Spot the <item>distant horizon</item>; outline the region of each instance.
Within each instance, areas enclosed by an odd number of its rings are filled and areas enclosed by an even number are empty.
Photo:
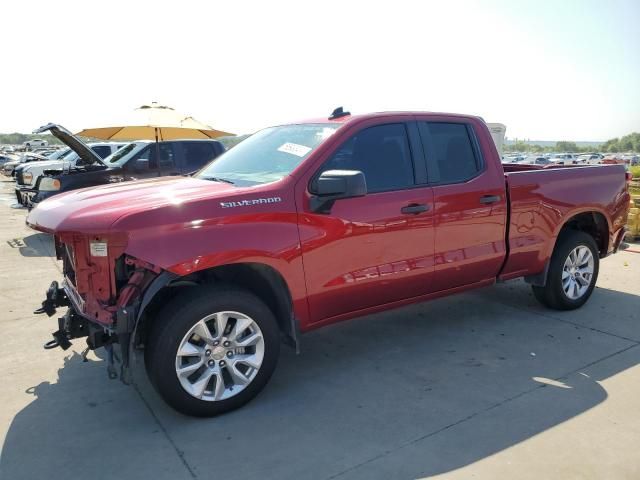
[[[556,143],[564,141],[572,142],[579,146],[598,146],[606,143],[609,139],[603,141],[571,140],[531,140],[519,138],[513,138],[505,137],[505,144],[514,144],[517,142],[522,142],[528,144],[543,146],[554,146]],[[613,138],[619,138],[618,136]]]
[[[580,146],[587,146],[591,145],[598,146],[605,143],[610,140],[634,133],[636,132],[627,132],[615,137],[604,139],[606,140],[587,140],[561,139],[544,140],[540,139],[532,140],[525,137],[513,137],[505,136],[504,142],[507,144],[512,144],[518,142],[523,142],[529,144],[535,144],[543,146],[550,146],[554,145],[558,142],[566,141],[575,143]],[[12,135],[16,134],[21,135],[26,135],[36,137],[42,137],[55,138],[49,133],[37,134],[14,131],[12,132],[0,132],[0,136],[7,135]],[[256,132],[248,132],[244,133],[235,134],[232,136],[239,136],[250,135]]]

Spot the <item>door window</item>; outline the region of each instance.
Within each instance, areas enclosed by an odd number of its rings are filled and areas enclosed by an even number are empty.
[[[111,148],[110,146],[106,146],[102,145],[104,146],[92,146],[91,148],[99,157],[103,159],[110,155],[111,153]]]
[[[319,172],[336,169],[343,170],[358,170],[364,173],[366,180],[368,193],[373,193],[407,188],[414,185],[414,172],[406,129],[404,124],[386,124],[365,129],[357,133],[342,145],[323,166]]]
[[[214,147],[211,143],[205,142],[189,142],[183,144],[184,160],[184,172],[193,172],[201,168],[212,160],[216,156]]]
[[[420,122],[420,128],[422,139],[425,144],[429,171],[429,178],[434,183],[447,184],[464,182],[478,175],[482,168],[480,159],[474,149],[469,129],[466,124],[456,123]]]
[[[165,169],[174,167],[174,155],[172,147],[170,143],[159,143],[160,161],[160,168]],[[132,158],[131,160],[133,163],[137,159],[145,159],[149,161],[149,169],[158,169],[158,165],[156,157],[156,144],[151,142],[147,147]]]

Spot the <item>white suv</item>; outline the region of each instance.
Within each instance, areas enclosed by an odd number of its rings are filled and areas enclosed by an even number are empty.
[[[75,167],[79,158],[78,154],[70,149],[65,149],[63,153],[54,152],[54,160],[35,162],[16,170],[16,184],[15,191],[18,202],[25,206],[28,206],[28,197],[27,192],[31,189],[35,187],[38,177],[42,175],[45,170],[64,170]],[[99,157],[103,158],[107,157],[129,142],[101,142],[87,144]]]

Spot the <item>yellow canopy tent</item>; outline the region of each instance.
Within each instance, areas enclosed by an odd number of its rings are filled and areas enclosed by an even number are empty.
[[[159,141],[181,139],[206,139],[232,135],[234,134],[214,129],[207,125],[196,120],[192,117],[177,112],[169,106],[160,105],[156,102],[152,102],[151,105],[143,105],[137,108],[121,121],[116,123],[117,126],[85,129],[77,133],[77,135],[106,140],[155,140],[156,157],[160,159]]]
[[[151,105],[143,105],[135,110],[115,126],[85,129],[77,133],[78,135],[106,140],[136,140],[143,139],[160,141],[164,140],[185,139],[205,139],[233,135],[232,133],[217,130],[186,115],[178,113],[171,107],[160,105],[156,102],[152,102]]]

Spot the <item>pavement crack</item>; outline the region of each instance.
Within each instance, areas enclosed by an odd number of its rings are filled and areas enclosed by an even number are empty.
[[[150,413],[156,423],[178,456],[180,460],[191,477],[191,478],[196,479],[198,478],[192,467],[189,464],[186,459],[182,450],[180,450],[175,442],[154,411],[149,403],[144,397],[136,384],[132,382],[132,386]]]
[[[527,308],[519,308],[501,301],[493,299],[486,299],[489,301],[516,311],[524,311],[528,313],[557,321],[563,322],[574,326],[620,339],[631,342],[637,345],[640,344],[640,340],[627,337],[592,327],[570,320],[561,318],[550,314],[532,310]]]
[[[385,457],[396,452],[462,424],[468,421],[536,391],[540,389],[549,387],[549,384],[538,384],[538,385],[507,398],[485,408],[472,413],[438,429],[421,436],[408,441],[395,448],[389,449],[379,454],[328,477],[324,480],[332,480],[340,477],[363,466]],[[634,344],[600,358],[577,368],[553,379],[560,382],[570,376],[616,356],[639,346],[640,344],[636,342]]]

